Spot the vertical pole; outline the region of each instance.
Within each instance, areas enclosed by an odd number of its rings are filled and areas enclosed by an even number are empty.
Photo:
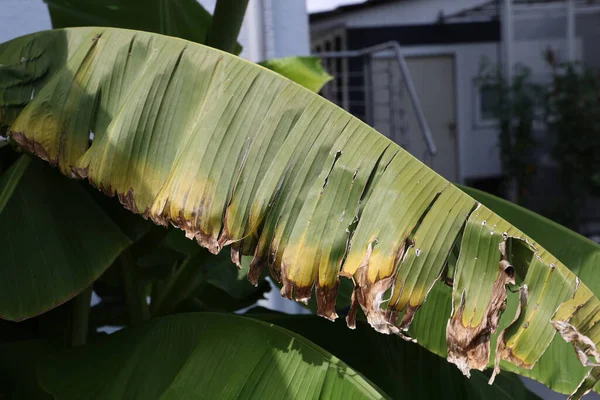
[[[368,124],[372,126],[374,125],[373,116],[373,88],[371,70],[371,55],[367,54],[362,56],[363,68],[363,93],[365,94],[364,103],[364,121]]]
[[[502,40],[504,49],[504,59],[502,63],[505,81],[508,88],[508,102],[509,106],[508,125],[508,137],[504,140],[508,140],[508,147],[512,148],[513,125],[512,116],[512,98],[511,94],[512,90],[513,63],[514,65],[513,54],[514,35],[513,22],[513,8],[512,0],[504,0],[502,12],[501,27],[502,25]],[[517,181],[514,176],[512,177],[509,176],[507,191],[508,199],[514,202],[518,201],[518,194],[519,190]]]
[[[504,46],[504,59],[503,66],[506,82],[509,87],[512,83],[513,63],[514,63],[513,56],[514,29],[513,26],[513,7],[512,0],[504,0],[501,22],[502,30],[502,39]]]
[[[267,59],[264,32],[263,34],[264,19],[263,4],[262,0],[250,0],[247,11],[247,27],[243,27],[247,30],[248,51],[247,58],[254,62],[259,62]]]
[[[575,0],[566,0],[566,13],[567,19],[566,24],[567,46],[568,62],[574,62],[576,58],[575,39],[575,28],[576,24],[575,11]]]

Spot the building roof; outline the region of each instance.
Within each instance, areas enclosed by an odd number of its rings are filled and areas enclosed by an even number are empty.
[[[355,4],[345,5],[340,6],[332,10],[323,12],[311,13],[309,17],[311,22],[316,21],[327,19],[344,14],[351,11],[357,11],[363,9],[372,7],[377,5],[395,2],[404,1],[402,0],[365,0],[364,2]]]

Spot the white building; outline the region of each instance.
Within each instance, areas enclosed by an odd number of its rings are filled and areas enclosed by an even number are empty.
[[[436,156],[430,155],[413,105],[409,97],[402,93],[406,88],[402,82],[398,87],[399,69],[391,52],[379,52],[373,55],[366,76],[359,58],[325,59],[326,64],[338,78],[333,84],[333,99],[403,146],[450,180],[475,185],[501,177],[497,127],[490,110],[493,100],[477,80],[483,57],[496,66],[523,64],[531,69],[535,80],[548,79],[550,69],[542,55],[549,47],[562,59],[578,59],[589,65],[600,66],[600,53],[595,50],[600,33],[600,3],[596,0],[429,0],[370,0],[362,3],[339,7],[334,10],[311,15],[311,46],[314,53],[352,51],[395,40],[401,45],[426,120],[438,151]],[[366,95],[363,87],[372,87]]]

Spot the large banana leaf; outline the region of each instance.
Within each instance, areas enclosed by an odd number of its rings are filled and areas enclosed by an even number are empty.
[[[284,329],[259,321],[232,315],[192,313],[175,315],[153,320],[138,327],[128,328],[95,343],[69,351],[49,356],[38,365],[38,376],[42,387],[58,399],[177,399],[188,398],[211,399],[314,399],[318,398],[337,399],[380,399],[388,397],[340,360],[298,335]]]
[[[77,182],[66,180],[39,160],[23,155],[0,178],[0,311],[0,316],[4,319],[18,321],[40,314],[65,302],[92,284],[131,242],[127,237],[92,200]]]
[[[46,400],[51,400],[52,396],[45,392],[39,385],[36,373],[36,364],[38,360],[48,354],[48,348],[44,346],[43,341],[33,340],[23,340],[18,342],[0,343],[0,383],[1,387],[0,392],[4,398],[9,399]]]
[[[496,332],[506,305],[507,285],[521,285],[521,307],[504,318],[510,323],[498,341],[499,359],[522,368],[534,368],[558,332],[574,345],[587,369],[600,361],[596,346],[600,341],[600,303],[593,293],[564,265],[532,239],[447,182],[387,138],[324,99],[270,71],[226,53],[181,40],[135,31],[98,28],[79,28],[33,34],[0,46],[0,64],[11,71],[0,83],[0,122],[9,127],[11,137],[26,149],[53,164],[66,176],[85,178],[108,195],[118,196],[125,207],[159,224],[174,224],[215,254],[231,243],[233,260],[238,261],[243,254],[253,255],[249,276],[253,281],[267,265],[274,277],[282,282],[282,295],[306,302],[315,287],[319,315],[335,320],[335,302],[341,274],[356,283],[348,323],[352,327],[359,307],[375,330],[404,336],[432,288],[442,278],[452,282],[452,302],[435,310],[436,314],[450,313],[446,333],[448,359],[468,375],[471,369],[485,369],[490,359],[490,336]],[[551,373],[562,366],[547,362],[536,377],[558,387]],[[459,248],[458,260],[446,269],[448,257],[455,245]],[[587,370],[576,370],[568,384],[574,388]],[[597,375],[594,370],[578,393],[593,385]]]

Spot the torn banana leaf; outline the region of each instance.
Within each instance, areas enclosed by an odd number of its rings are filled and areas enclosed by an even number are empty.
[[[20,146],[55,166],[67,177],[83,178],[109,196],[117,196],[126,208],[161,225],[173,224],[214,254],[231,244],[232,259],[238,263],[242,255],[253,256],[248,276],[253,282],[266,266],[282,286],[282,295],[303,302],[316,295],[318,314],[335,320],[335,305],[340,279],[352,278],[355,286],[347,322],[352,328],[359,309],[376,330],[419,341],[406,333],[433,289],[441,279],[453,284],[452,302],[435,313],[450,313],[446,335],[449,360],[468,375],[471,369],[483,369],[490,363],[492,335],[498,332],[502,313],[507,307],[507,288],[523,292],[519,310],[514,301],[498,346],[501,361],[523,368],[534,368],[558,332],[575,347],[585,367],[570,383],[574,388],[599,361],[596,348],[600,340],[600,301],[570,270],[531,238],[446,181],[390,140],[323,98],[273,72],[228,54],[186,41],[142,32],[105,28],[76,28],[34,34],[0,45],[0,64],[16,72],[0,84],[0,123]],[[587,376],[579,393],[592,386],[598,373]],[[447,261],[454,247],[459,256],[450,269]],[[560,384],[548,378],[551,387]]]

